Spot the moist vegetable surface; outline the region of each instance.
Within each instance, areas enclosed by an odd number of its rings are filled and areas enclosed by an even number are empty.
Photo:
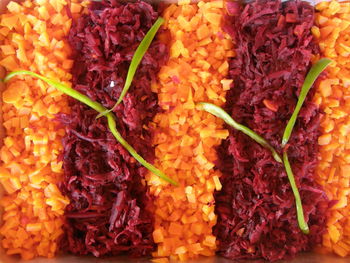
[[[146,186],[141,182],[146,171],[113,137],[104,118],[96,119],[97,112],[73,100],[71,100],[71,114],[59,116],[68,133],[63,139],[65,179],[61,189],[70,199],[70,203],[67,207],[65,231],[67,236],[63,245],[66,250],[79,254],[91,253],[98,256],[126,253],[139,256],[149,255],[154,248],[154,244],[152,236],[153,224],[150,199]],[[111,109],[120,95],[127,73],[129,64],[137,47],[158,16],[151,5],[141,2],[127,4],[102,2],[91,4],[87,15],[80,17],[73,25],[69,34],[69,41],[73,49],[74,64],[72,69],[73,77],[72,83],[74,88]],[[167,47],[159,42],[154,42],[148,50],[133,80],[132,86],[121,104],[116,107],[114,111],[119,132],[147,161],[154,162],[154,150],[151,145],[152,133],[144,128],[158,110],[156,94],[151,91],[151,82],[167,58]]]
[[[219,149],[218,167],[223,174],[221,178],[224,189],[216,194],[216,208],[219,218],[215,228],[216,234],[221,242],[220,253],[231,258],[264,258],[270,260],[275,260],[291,256],[300,251],[308,250],[320,241],[325,227],[325,214],[328,202],[320,187],[313,178],[317,155],[317,141],[320,116],[316,105],[312,103],[312,91],[307,98],[291,137],[287,149],[289,158],[302,199],[306,220],[310,225],[310,234],[306,235],[301,232],[296,222],[296,212],[292,190],[282,164],[275,161],[270,152],[241,133],[235,130],[231,131],[228,140],[224,141]],[[234,16],[226,21],[225,28],[233,36],[237,46],[237,55],[230,63],[230,75],[234,84],[228,92],[225,108],[237,121],[248,126],[268,140],[272,146],[281,151],[281,142],[284,129],[294,109],[306,74],[311,64],[312,55],[316,54],[318,49],[310,30],[313,24],[314,14],[313,8],[308,4],[295,1],[282,4],[280,1],[257,1],[242,8],[238,7]]]
[[[350,255],[349,197],[350,193],[349,99],[350,3],[331,0],[314,5],[298,0],[260,0],[248,1],[204,0],[193,3],[188,0],[180,0],[172,4],[164,2],[109,0],[94,1],[56,0],[26,0],[19,3],[10,1],[0,19],[0,64],[1,120],[4,131],[0,133],[0,183],[4,193],[0,199],[2,222],[0,226],[1,246],[8,255],[19,255],[25,260],[43,256],[51,258],[62,252],[76,255],[145,257],[156,263],[190,260],[217,255],[232,259],[289,260],[300,252],[333,253],[343,258]]]

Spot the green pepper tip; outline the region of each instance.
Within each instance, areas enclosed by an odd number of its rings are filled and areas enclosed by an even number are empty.
[[[327,58],[322,58],[315,63],[307,74],[303,84],[301,88],[301,91],[295,108],[292,115],[289,120],[283,134],[282,141],[282,148],[286,145],[289,140],[297,119],[299,113],[308,93],[315,82],[321,73],[329,66],[331,62],[333,62],[331,59]]]
[[[303,233],[307,235],[308,234],[310,233],[309,227],[306,225],[306,227],[301,229]]]
[[[274,152],[273,156],[276,161],[280,163],[284,163],[283,162],[281,158],[277,152]]]

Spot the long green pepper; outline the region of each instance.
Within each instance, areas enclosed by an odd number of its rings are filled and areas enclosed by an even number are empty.
[[[71,88],[66,85],[54,80],[49,79],[43,76],[33,72],[29,71],[22,70],[18,71],[12,72],[5,77],[4,82],[7,82],[14,77],[20,75],[28,75],[34,77],[43,81],[59,90],[63,93],[85,104],[100,113],[107,111],[105,107],[99,103],[92,100],[88,97],[81,93]],[[146,161],[143,157],[139,155],[136,151],[121,135],[116,128],[115,115],[109,111],[105,116],[108,122],[108,126],[110,130],[116,139],[136,160],[142,165],[150,171],[162,179],[176,186],[178,185],[178,183],[164,174],[164,173]]]
[[[282,147],[284,148],[288,142],[296,122],[297,117],[304,102],[309,91],[314,83],[318,77],[329,65],[333,61],[327,58],[324,58],[319,60],[316,64],[314,64],[308,73],[303,84],[295,109],[285,129],[282,140]],[[307,234],[309,233],[309,229],[308,225],[305,220],[304,215],[302,204],[298,188],[296,184],[293,172],[289,162],[287,151],[284,151],[283,156],[283,160],[285,167],[286,172],[291,186],[295,199],[297,214],[297,218],[299,226],[303,233]]]
[[[292,171],[291,165],[290,165],[288,157],[287,152],[283,152],[283,160],[286,172],[293,192],[295,199],[297,215],[298,224],[300,229],[301,229],[304,234],[308,234],[309,233],[309,229],[308,225],[305,220],[300,194],[298,190],[298,188],[295,182],[295,178]]]

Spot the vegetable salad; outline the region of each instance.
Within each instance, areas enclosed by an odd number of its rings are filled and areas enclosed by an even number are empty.
[[[300,252],[333,253],[343,258],[350,255],[350,220],[349,209],[350,183],[348,81],[350,77],[348,66],[350,47],[350,2],[326,1],[313,6],[298,0],[256,0],[246,2],[219,0],[205,0],[195,3],[185,0],[172,4],[151,4],[147,1],[91,0],[26,0],[19,3],[10,1],[0,19],[1,134],[0,165],[0,183],[4,191],[0,204],[2,208],[1,244],[8,255],[19,255],[26,260],[41,257],[53,258],[61,251],[79,255],[149,257],[154,262],[165,263],[171,260],[185,261],[217,254],[230,259],[261,259],[272,261],[291,258]]]

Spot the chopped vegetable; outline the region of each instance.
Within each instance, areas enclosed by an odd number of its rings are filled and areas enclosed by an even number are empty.
[[[271,151],[271,152],[273,156],[276,161],[282,163],[281,157],[279,155],[276,151],[266,140],[249,128],[236,122],[236,121],[221,108],[215,105],[214,104],[201,102],[197,104],[197,109],[202,110],[204,110],[220,118],[226,122],[227,124],[236,129],[242,132],[261,145]]]
[[[96,111],[101,113],[107,110],[99,103],[92,100],[88,97],[62,83],[52,80],[40,75],[33,72],[23,70],[19,71],[12,72],[5,77],[4,81],[6,82],[16,76],[21,75],[28,75],[42,80],[48,84],[54,87],[63,93],[85,104]],[[149,163],[138,154],[131,145],[126,142],[116,128],[115,115],[109,112],[105,115],[108,121],[108,126],[110,130],[116,139],[137,161],[154,174],[164,180],[174,185],[179,185],[175,181],[168,177],[161,171]]]
[[[0,182],[5,191],[0,201],[2,216],[0,231],[1,237],[1,243],[5,253],[9,255],[19,255],[23,259],[28,260],[39,256],[51,258],[57,253],[59,241],[63,234],[62,226],[64,222],[63,213],[69,201],[62,193],[57,186],[63,178],[62,162],[60,158],[64,133],[56,119],[56,112],[68,113],[69,109],[67,97],[42,81],[23,76],[15,80],[5,84],[1,98],[2,103],[2,114],[5,133],[1,138],[4,143],[0,151]],[[71,77],[69,73],[72,63],[70,59],[71,52],[65,36],[71,26],[71,20],[68,15],[68,11],[72,5],[78,5],[83,8],[74,15],[79,16],[84,10],[83,6],[88,2],[72,0],[69,5],[65,1],[55,0],[47,0],[35,1],[27,0],[20,3],[9,2],[6,10],[0,17],[1,44],[0,49],[0,78],[3,79],[8,72],[22,68],[39,72],[64,83],[68,83]]]
[[[3,83],[0,83],[0,149],[3,145],[3,140],[2,140],[5,136],[4,132],[4,128],[2,124],[3,122],[3,117],[2,106],[3,104],[2,95],[4,88],[5,87]],[[0,65],[1,70],[3,70],[5,69],[1,66]]]
[[[153,81],[152,89],[158,93],[159,104],[162,109],[154,118],[153,123],[149,127],[155,134],[153,142],[156,155],[155,164],[179,183],[179,187],[171,189],[156,177],[149,173],[146,178],[154,200],[155,210],[155,225],[153,236],[158,248],[152,255],[157,258],[169,258],[183,261],[192,259],[202,256],[214,256],[217,244],[217,239],[211,231],[216,222],[215,208],[213,194],[215,190],[223,187],[220,181],[221,173],[214,170],[214,163],[217,159],[215,149],[228,134],[227,130],[223,128],[223,121],[206,112],[198,111],[195,105],[201,101],[207,101],[220,105],[224,104],[226,92],[232,81],[224,79],[228,72],[228,57],[234,56],[232,49],[233,45],[228,35],[221,31],[221,21],[225,13],[224,1],[202,1],[197,4],[189,4],[187,0],[178,5],[173,4],[167,7],[162,14],[165,20],[164,25],[164,31],[159,35],[159,39],[170,46],[169,61],[161,69],[158,75],[159,81]]]
[[[350,49],[350,28],[349,26],[350,6],[348,2],[335,1],[324,1],[316,5],[315,24],[312,28],[313,35],[317,41],[321,51],[320,55],[333,60],[333,63],[326,69],[327,75],[323,76],[316,86],[316,93],[314,97],[314,102],[319,106],[322,113],[320,135],[318,139],[319,151],[317,156],[319,161],[317,165],[315,176],[316,180],[322,185],[332,205],[328,212],[327,227],[323,237],[322,247],[318,251],[325,253],[334,253],[342,257],[348,257],[350,254],[350,222],[349,218],[350,212],[350,159],[349,155],[350,111],[350,99],[349,95],[350,73],[349,55]]]
[[[117,102],[113,107],[113,108],[105,112],[100,113],[97,117],[98,118],[114,110],[117,105],[121,103],[123,99],[130,87],[135,74],[138,67],[143,57],[147,51],[155,36],[160,27],[164,22],[163,18],[159,17],[147,33],[136,50],[134,54],[133,58],[130,64],[124,86],[119,98]]]
[[[324,59],[320,59],[317,63],[313,65],[306,77],[302,87],[301,90],[296,107],[284,131],[283,137],[282,140],[282,147],[284,147],[288,142],[294,127],[297,117],[304,102],[308,93],[316,80],[319,76],[329,65],[329,64],[333,61],[327,58],[322,58]]]

